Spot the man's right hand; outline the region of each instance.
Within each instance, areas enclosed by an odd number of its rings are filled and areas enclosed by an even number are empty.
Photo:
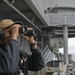
[[[11,34],[11,39],[13,39],[17,40],[17,38],[19,34],[19,27],[20,27],[22,26],[18,24],[14,24],[16,25],[11,26],[10,32]]]

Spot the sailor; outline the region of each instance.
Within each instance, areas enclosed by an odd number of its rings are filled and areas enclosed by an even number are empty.
[[[37,71],[41,70],[44,66],[44,63],[42,55],[40,51],[40,49],[37,44],[36,42],[35,44],[34,36],[29,36],[22,34],[19,33],[19,29],[22,25],[22,23],[18,21],[15,22],[10,19],[3,19],[0,23],[1,32],[0,35],[0,75],[28,75],[28,70],[33,71]],[[19,34],[20,35],[26,40],[27,40],[30,46],[30,49],[32,53],[32,55],[28,55],[26,52],[20,53],[21,52],[20,50],[18,38]],[[27,30],[32,30],[32,28],[27,28]],[[20,57],[21,54],[23,56],[20,58]],[[22,58],[21,62],[20,61],[20,60]],[[23,63],[21,64],[19,63]]]

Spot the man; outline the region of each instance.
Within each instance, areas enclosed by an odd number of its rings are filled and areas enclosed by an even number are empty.
[[[34,36],[29,36],[22,34],[19,33],[19,29],[22,25],[22,23],[20,22],[13,22],[13,21],[9,19],[5,19],[1,21],[0,24],[0,28],[2,29],[2,33],[0,35],[1,39],[0,46],[0,75],[16,75],[20,74],[21,71],[21,73],[24,72],[24,75],[27,75],[28,74],[28,70],[33,71],[37,71],[41,70],[44,66],[43,58],[42,57],[39,49],[36,43],[35,44]],[[27,56],[24,60],[24,62],[22,61],[23,64],[20,66],[22,66],[21,68],[23,69],[20,70],[19,62],[20,64],[19,59],[20,61],[20,52],[21,52],[19,48],[18,40],[17,39],[19,35],[23,35],[21,36],[29,42],[32,54],[33,55],[27,55]],[[33,28],[27,28],[27,30],[31,30]]]

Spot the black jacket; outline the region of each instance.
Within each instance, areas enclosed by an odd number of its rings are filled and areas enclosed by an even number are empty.
[[[20,55],[19,56],[20,52],[20,51],[18,42],[16,40],[10,39],[6,45],[5,45],[1,43],[0,44],[0,75],[16,75],[17,73],[16,74],[18,66],[19,65],[19,61],[20,57],[19,59]],[[41,70],[44,66],[44,62],[40,51],[38,50],[40,49],[32,49],[31,47],[32,55],[27,55],[27,59],[25,63],[25,72],[24,70],[25,74],[26,75],[28,74],[28,70],[33,71],[37,71]]]

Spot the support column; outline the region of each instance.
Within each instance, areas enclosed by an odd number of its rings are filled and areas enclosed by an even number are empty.
[[[64,47],[64,64],[68,64],[68,28],[65,24],[63,27],[63,35]]]

